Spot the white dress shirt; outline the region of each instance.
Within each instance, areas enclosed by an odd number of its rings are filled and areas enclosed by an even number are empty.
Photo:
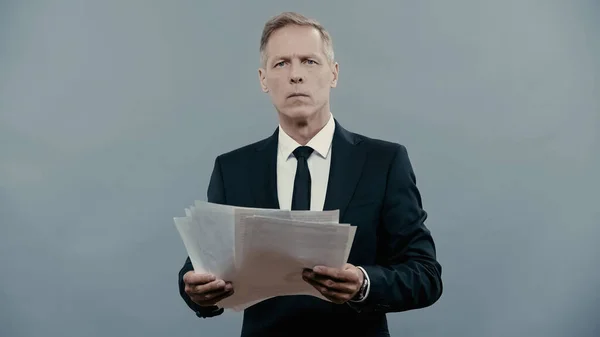
[[[311,192],[310,211],[322,211],[324,206],[329,175],[331,158],[331,145],[335,128],[335,124],[332,114],[330,116],[329,122],[305,145],[310,147],[314,150],[307,160],[311,178]],[[280,125],[278,137],[277,168],[277,189],[280,208],[286,210],[290,210],[292,201],[294,182],[297,165],[297,161],[293,153],[296,148],[302,146],[282,130]]]
[[[314,150],[307,160],[309,170],[311,178],[311,192],[310,211],[322,211],[324,206],[329,176],[332,150],[331,146],[335,129],[335,121],[331,113],[327,124],[305,145],[310,147]],[[297,160],[293,154],[294,150],[301,145],[288,135],[279,124],[277,162],[277,190],[280,209],[287,210],[291,210],[292,197],[297,164]],[[366,295],[363,300],[367,298],[370,288],[370,281],[366,272],[363,268],[359,267],[367,279],[368,283]]]

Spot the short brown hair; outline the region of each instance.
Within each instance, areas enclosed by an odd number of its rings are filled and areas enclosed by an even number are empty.
[[[265,23],[260,42],[260,55],[261,63],[264,67],[267,59],[265,49],[271,35],[277,30],[290,25],[307,26],[312,27],[318,30],[322,39],[324,52],[329,62],[333,64],[334,56],[332,38],[325,28],[317,21],[295,12],[284,12],[275,16]]]

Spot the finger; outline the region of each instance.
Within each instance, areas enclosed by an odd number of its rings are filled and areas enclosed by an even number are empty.
[[[335,280],[328,277],[312,273],[307,273],[302,277],[307,281],[311,281],[311,283],[317,284],[329,290],[330,291],[350,294],[354,292],[354,284],[349,282],[339,282]]]
[[[358,281],[356,274],[350,269],[345,270],[341,269],[322,266],[316,266],[311,270],[316,274],[323,276],[326,276],[335,280],[346,282],[354,282]]]
[[[226,291],[224,292],[220,295],[213,298],[213,299],[215,302],[216,303],[228,297],[229,297],[234,294],[235,290],[233,289],[228,290],[230,291]]]
[[[203,286],[198,286],[190,291],[191,295],[210,295],[210,297],[213,297],[222,294],[222,293],[231,291],[233,289],[233,285],[229,282],[225,282],[225,286],[223,287],[219,287],[213,288],[215,287],[211,283]],[[197,289],[200,287],[206,287],[204,288]],[[213,283],[216,282],[218,281],[213,281]]]
[[[331,301],[337,304],[341,304],[346,302],[351,298],[351,294],[345,292],[341,292],[328,288],[317,282],[309,279],[305,281],[311,285],[325,297]]]
[[[193,271],[189,271],[184,275],[183,280],[186,284],[195,285],[205,284],[216,280],[216,279],[215,275],[210,274],[206,273],[197,273]]]
[[[233,288],[228,291],[225,291],[216,293],[212,293],[201,295],[197,295],[192,297],[192,300],[198,304],[202,306],[211,306],[216,304],[222,300],[232,295],[235,291]]]
[[[227,283],[224,289],[220,289],[207,291],[199,293],[194,292],[189,295],[197,303],[201,302],[205,302],[207,303],[212,301],[219,300],[223,298],[231,295],[234,291],[233,285],[231,283]]]
[[[208,292],[196,295],[199,298],[203,300],[211,300],[220,299],[224,297],[222,296],[228,296],[232,294],[234,290],[234,289],[230,287],[226,290],[220,290]]]
[[[347,292],[352,292],[359,280],[358,277],[348,276],[341,277],[337,279],[327,275],[315,273],[315,272],[309,269],[305,269],[303,272],[303,277],[316,281],[329,288],[341,290]],[[352,270],[344,273],[348,273],[353,274]]]
[[[215,280],[206,284],[188,285],[186,283],[186,291],[189,294],[201,294],[213,292],[218,291],[224,291],[227,283],[222,280]]]
[[[201,285],[198,285],[192,288],[194,292],[198,294],[202,294],[214,292],[220,292],[225,291],[225,288],[227,284],[225,281],[221,280],[217,280]]]

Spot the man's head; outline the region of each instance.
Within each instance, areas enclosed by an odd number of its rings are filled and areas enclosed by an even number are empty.
[[[274,17],[265,24],[262,35],[260,48],[261,64],[259,71],[259,78],[262,90],[270,95],[272,102],[282,118],[290,122],[303,124],[311,120],[323,118],[328,118],[330,89],[336,86],[338,77],[339,66],[334,60],[334,54],[330,34],[316,21],[296,13],[286,12]]]

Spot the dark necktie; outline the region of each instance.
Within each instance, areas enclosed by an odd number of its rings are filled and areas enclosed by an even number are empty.
[[[293,193],[292,204],[292,210],[310,210],[311,188],[311,179],[307,161],[308,157],[312,154],[313,150],[311,147],[305,146],[301,146],[296,148],[293,153],[297,160],[297,168],[295,176]]]

